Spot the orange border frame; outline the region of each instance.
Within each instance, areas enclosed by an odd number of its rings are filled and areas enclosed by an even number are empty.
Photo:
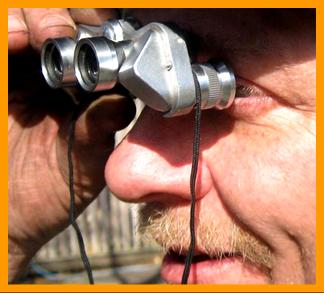
[[[324,236],[320,233],[320,229],[323,225],[324,214],[320,213],[320,209],[323,208],[323,193],[324,181],[317,180],[317,285],[188,285],[184,286],[180,285],[61,285],[7,285],[8,275],[7,268],[8,258],[7,254],[8,244],[8,215],[7,211],[8,175],[8,154],[7,117],[8,109],[6,97],[8,93],[8,86],[7,19],[7,7],[91,7],[105,7],[109,5],[121,7],[160,7],[189,7],[193,8],[204,7],[208,8],[215,7],[229,8],[268,7],[284,8],[291,7],[307,7],[316,8],[317,24],[317,41],[316,45],[317,55],[317,81],[322,74],[322,67],[323,63],[318,52],[323,52],[323,40],[320,33],[324,31],[323,16],[323,1],[309,0],[265,0],[261,1],[251,0],[240,1],[236,0],[229,0],[221,2],[211,1],[179,1],[169,0],[159,1],[137,0],[134,5],[134,1],[126,0],[114,3],[101,0],[90,1],[80,0],[49,0],[45,1],[35,0],[1,0],[0,5],[0,34],[0,64],[2,64],[0,93],[1,92],[0,122],[1,134],[0,139],[1,143],[0,162],[1,160],[0,186],[1,190],[0,203],[2,210],[0,214],[0,285],[0,291],[5,292],[99,292],[113,291],[118,292],[172,292],[176,291],[183,292],[195,292],[199,291],[206,292],[222,291],[237,292],[268,292],[281,291],[292,292],[319,292],[324,291],[323,270],[323,242]],[[324,169],[321,155],[323,148],[323,139],[321,135],[321,127],[317,128],[317,175]],[[323,92],[323,84],[317,82],[317,124],[320,126],[324,123],[321,114],[324,110],[321,106],[322,102],[319,98]]]

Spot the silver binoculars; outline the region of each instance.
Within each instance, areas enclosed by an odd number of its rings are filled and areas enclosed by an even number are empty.
[[[119,19],[120,20],[109,20],[99,27],[79,25],[75,39],[65,38],[48,39],[43,46],[41,56],[42,72],[49,86],[55,88],[79,86],[86,91],[99,91],[112,89],[118,82],[123,86],[134,96],[140,99],[148,106],[163,113],[166,118],[189,113],[195,104],[196,94],[198,86],[201,96],[201,109],[215,108],[220,110],[230,106],[235,98],[235,77],[230,67],[221,62],[213,64],[191,64],[187,46],[185,40],[167,26],[161,23],[150,23],[136,30],[131,22]]]

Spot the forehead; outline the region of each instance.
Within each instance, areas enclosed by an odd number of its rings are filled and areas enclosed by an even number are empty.
[[[291,38],[297,36],[300,38],[300,33],[304,33],[315,32],[315,9],[216,9],[190,9],[186,8],[178,9],[160,9],[126,9],[122,12],[126,17],[129,16],[135,17],[142,25],[152,22],[163,22],[175,25],[181,29],[189,31],[205,38],[217,35],[221,40],[225,38],[234,37],[243,42],[257,37],[259,39],[266,39],[274,35],[285,35]]]
[[[189,36],[194,36],[191,41],[196,43],[196,49],[202,54],[208,54],[211,50],[214,55],[220,56],[225,60],[229,58],[234,54],[242,57],[251,56],[255,57],[269,55],[273,49],[279,50],[283,47],[282,42],[291,43],[301,40],[305,45],[310,42],[315,43],[315,9],[204,9],[184,9],[125,9],[123,12],[124,16],[130,16],[135,18],[143,25],[153,22],[163,22],[174,26],[183,31],[189,32]]]
[[[282,28],[286,27],[286,29],[295,27],[302,23],[311,21],[315,19],[315,9],[275,9],[271,8],[265,9],[241,9],[237,8],[227,9],[212,8],[206,9],[193,9],[189,8],[171,9],[166,9],[152,8],[150,9],[123,9],[122,14],[126,16],[133,16],[139,20],[144,25],[150,22],[156,21],[165,22],[172,22],[192,27],[196,26],[201,27],[201,24],[205,25],[211,23],[211,22],[215,24],[220,23],[224,24],[229,23],[235,24],[239,23],[243,23],[244,27],[237,27],[237,29],[243,29],[251,23],[255,23],[257,22],[261,25],[271,26],[275,28]]]
[[[194,44],[191,56],[194,62],[202,63],[214,59],[219,59],[232,67],[236,75],[259,84],[264,88],[281,96],[285,95],[295,101],[296,94],[306,99],[309,94],[305,92],[304,85],[294,83],[295,91],[290,91],[292,79],[296,82],[304,78],[304,72],[309,72],[315,76],[314,63],[316,56],[316,9],[127,9],[123,11],[124,16],[130,16],[135,18],[143,25],[153,22],[161,22],[174,25],[181,31],[189,32],[194,38],[189,39],[189,49]]]

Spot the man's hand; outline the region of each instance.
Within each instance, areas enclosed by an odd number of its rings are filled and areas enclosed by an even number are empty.
[[[104,21],[110,18],[115,18],[117,14],[115,10],[109,9],[70,9],[40,8],[32,9],[10,8],[8,11],[8,43],[9,53],[12,53],[23,50],[30,46],[38,50],[40,49],[44,41],[49,37],[57,37],[68,36],[73,37],[75,33],[76,25],[78,23],[93,25],[99,25]]]
[[[9,282],[15,281],[21,274],[25,266],[42,245],[68,226],[69,197],[68,186],[67,151],[67,135],[74,105],[64,91],[53,91],[48,89],[39,75],[40,68],[39,57],[31,55],[10,56],[9,65],[9,107],[8,126],[9,148],[9,257]],[[135,109],[131,100],[116,94],[110,94],[97,98],[85,96],[88,101],[82,110],[76,124],[74,149],[73,150],[76,198],[76,207],[79,214],[96,196],[105,185],[103,173],[105,163],[114,146],[114,132],[125,127],[133,117]],[[30,47],[39,50],[44,40],[49,37],[73,36],[76,28],[75,23],[99,24],[115,14],[110,10],[82,9],[9,9],[8,26],[9,54],[11,55],[25,50]]]

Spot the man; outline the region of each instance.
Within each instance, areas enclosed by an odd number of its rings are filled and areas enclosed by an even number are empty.
[[[195,62],[206,62],[212,58],[220,59],[231,65],[235,73],[238,87],[234,104],[226,111],[209,110],[202,113],[201,152],[197,184],[196,236],[197,245],[189,279],[190,283],[315,283],[315,220],[316,216],[315,167],[316,162],[315,25],[315,11],[304,9],[229,10],[225,9],[187,10],[131,10],[125,12],[135,17],[144,25],[152,21],[174,23],[180,28],[195,36]],[[126,124],[132,116],[133,109],[128,100],[119,96],[101,98],[92,103],[77,121],[75,159],[78,164],[76,185],[79,212],[87,205],[104,183],[98,179],[105,163],[105,179],[111,191],[124,201],[147,203],[141,211],[141,232],[146,236],[154,239],[169,252],[162,266],[162,277],[169,283],[180,283],[189,242],[190,176],[193,114],[169,119],[150,109],[145,109],[132,131],[111,155],[112,133]],[[67,225],[69,198],[67,190],[66,151],[66,126],[69,121],[69,110],[47,106],[46,112],[29,105],[30,97],[22,97],[13,91],[9,106],[9,280],[13,281],[22,271],[28,261],[42,245]],[[28,45],[27,36],[36,49],[48,35],[73,35],[75,22],[95,23],[112,12],[97,10],[78,10],[18,9],[9,11],[9,52],[20,50]],[[121,113],[129,113],[125,119],[121,119]]]

